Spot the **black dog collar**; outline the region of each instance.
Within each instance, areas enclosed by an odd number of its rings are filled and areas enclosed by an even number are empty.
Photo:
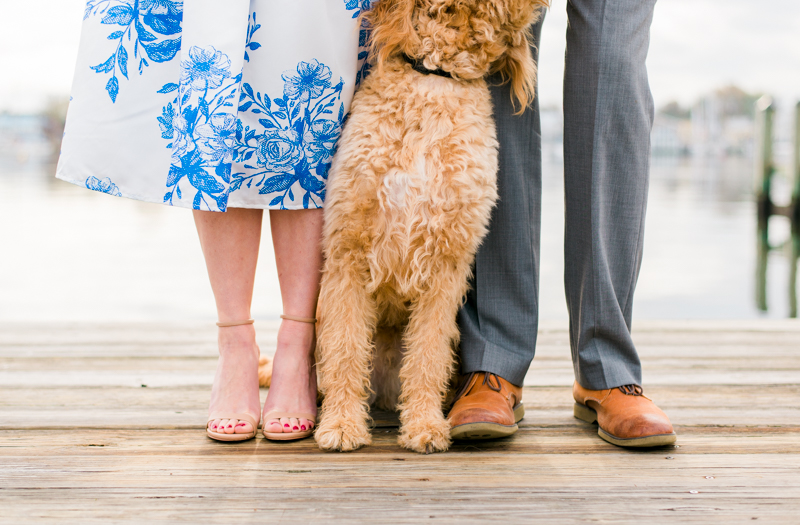
[[[402,58],[411,65],[414,70],[422,74],[430,75],[429,74],[440,76],[447,78],[453,78],[450,73],[441,69],[432,70],[428,69],[424,66],[422,61],[411,57],[405,54],[401,54]]]

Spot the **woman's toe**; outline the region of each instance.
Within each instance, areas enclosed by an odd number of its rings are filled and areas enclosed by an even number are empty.
[[[299,422],[297,418],[290,418],[289,421],[290,426],[292,432],[299,432],[300,430],[300,426]]]
[[[249,422],[240,420],[234,425],[234,433],[251,433],[253,430],[252,426]]]
[[[268,432],[277,433],[282,432],[282,425],[278,419],[270,419],[266,424],[266,431]]]
[[[292,432],[292,430],[289,418],[281,418],[280,421],[281,427],[283,432]]]
[[[217,430],[217,432],[222,433],[230,433],[228,432],[227,432],[227,428],[230,423],[230,420],[226,419],[222,419],[219,424]]]
[[[307,419],[300,418],[298,421],[300,428],[301,433],[310,429],[310,423]]]
[[[217,419],[208,422],[208,429],[212,431],[212,432],[216,432],[221,420]]]

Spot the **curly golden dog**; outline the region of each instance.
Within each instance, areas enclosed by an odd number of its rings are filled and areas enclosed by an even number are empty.
[[[536,21],[547,0],[381,0],[365,15],[372,28],[370,45],[374,69],[355,96],[329,176],[323,243],[325,258],[318,311],[318,370],[323,403],[315,438],[321,449],[350,451],[370,443],[369,406],[374,401],[380,408],[400,410],[400,446],[423,453],[446,450],[450,446],[449,425],[443,414],[443,403],[454,366],[454,349],[460,337],[455,317],[467,290],[474,255],[487,230],[496,198],[497,142],[486,75],[498,71],[510,82],[513,97],[521,113],[533,98],[536,72],[528,38],[529,26]]]

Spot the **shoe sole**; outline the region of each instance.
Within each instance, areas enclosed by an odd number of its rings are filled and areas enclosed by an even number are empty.
[[[304,439],[310,437],[313,433],[313,429],[308,431],[298,432],[275,433],[269,432],[262,432],[265,439],[272,441],[294,441]]]
[[[514,408],[515,425],[503,425],[496,423],[480,422],[464,424],[451,428],[451,438],[454,440],[485,440],[502,438],[511,436],[519,429],[517,424],[524,416],[524,405],[521,403]]]
[[[667,434],[660,434],[635,438],[620,438],[612,435],[598,426],[598,436],[602,439],[612,444],[622,447],[635,447],[639,448],[664,446],[673,444],[677,441],[677,436],[674,432]],[[588,423],[597,423],[597,414],[595,410],[576,402],[574,406],[574,417]]]
[[[246,441],[252,439],[257,435],[255,431],[248,433],[238,433],[227,434],[214,432],[207,429],[207,436],[212,439],[216,441],[225,442],[235,442]]]

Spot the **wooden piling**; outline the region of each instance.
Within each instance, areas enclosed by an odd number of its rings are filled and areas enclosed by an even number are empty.
[[[793,188],[791,210],[792,231],[790,264],[789,287],[790,318],[798,318],[798,296],[797,285],[798,263],[800,260],[800,102],[798,102],[795,108],[795,118],[793,166],[793,179],[794,183]]]
[[[757,249],[756,272],[756,305],[759,310],[768,311],[767,288],[767,275],[768,255],[772,248],[769,243],[769,221],[771,216],[784,216],[791,222],[791,237],[787,243],[780,245],[786,248],[789,258],[789,315],[793,318],[798,317],[797,266],[800,256],[800,102],[795,109],[794,161],[791,176],[793,181],[792,202],[785,205],[776,205],[771,196],[772,179],[776,171],[773,153],[773,130],[775,109],[771,98],[765,95],[756,103],[756,127],[755,188],[757,207]]]
[[[759,229],[763,226],[766,230],[766,223],[773,212],[773,205],[771,197],[771,185],[775,167],[773,157],[773,141],[774,105],[771,97],[764,96],[756,103],[756,140],[755,179],[758,208]]]
[[[771,184],[774,171],[773,152],[773,133],[774,107],[771,97],[765,96],[758,100],[756,107],[756,127],[755,188],[757,207],[757,252],[755,290],[757,308],[762,311],[768,311],[766,274],[769,249],[769,218],[774,212],[774,207],[771,197]]]
[[[794,212],[793,223],[795,229],[800,228],[800,101],[795,107],[794,153],[793,156],[794,161],[793,166],[793,178],[794,182],[793,197],[793,204]]]

